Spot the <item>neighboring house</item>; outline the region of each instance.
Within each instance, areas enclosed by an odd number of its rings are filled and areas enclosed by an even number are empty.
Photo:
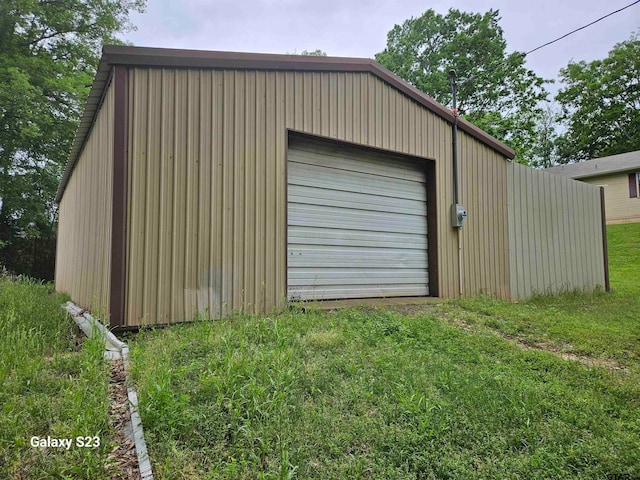
[[[640,222],[640,150],[632,152],[594,159],[588,161],[548,168],[546,171],[598,186],[604,187],[605,195],[605,205],[607,224]]]
[[[535,293],[593,289],[607,284],[600,193],[595,187],[512,163],[515,152],[370,59],[196,51],[106,46],[100,62],[57,197],[60,207],[55,289],[66,292],[84,308],[102,311],[112,327],[129,328],[190,320],[198,311],[218,318],[233,312],[266,313],[282,308],[287,301],[400,296],[429,296],[445,298],[483,294],[501,298],[525,299]],[[455,171],[452,147],[454,123],[459,156]],[[469,216],[458,228],[465,215],[451,204],[463,204]]]

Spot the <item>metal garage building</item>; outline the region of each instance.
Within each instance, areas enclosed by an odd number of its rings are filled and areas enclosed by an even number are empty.
[[[502,298],[526,298],[534,293],[576,289],[589,290],[606,283],[606,244],[603,240],[601,193],[594,187],[513,164],[514,151],[467,122],[458,118],[459,196],[470,216],[462,229],[453,227],[450,213],[454,186],[452,127],[455,119],[450,111],[371,60],[358,59],[176,50],[107,46],[103,54],[58,194],[60,209],[55,288],[68,292],[82,307],[106,311],[114,328],[188,321],[198,311],[221,317],[235,311],[268,312],[289,300],[416,296],[492,295]]]

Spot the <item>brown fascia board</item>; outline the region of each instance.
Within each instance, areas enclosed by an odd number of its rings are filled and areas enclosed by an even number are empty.
[[[90,130],[97,112],[103,91],[106,87],[110,70],[115,65],[123,65],[132,67],[202,68],[248,70],[344,72],[364,72],[372,74],[400,91],[435,114],[452,124],[456,119],[450,110],[371,59],[357,58],[270,54],[156,48],[106,45],[103,49],[103,53],[96,76],[69,158],[68,164],[55,200],[60,201],[68,180]],[[515,158],[515,151],[495,138],[464,119],[458,117],[458,127],[475,138],[509,159]]]

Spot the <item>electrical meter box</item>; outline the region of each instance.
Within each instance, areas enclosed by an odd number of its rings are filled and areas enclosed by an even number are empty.
[[[451,223],[453,228],[459,228],[463,227],[465,219],[467,218],[467,212],[465,208],[462,204],[451,204]]]

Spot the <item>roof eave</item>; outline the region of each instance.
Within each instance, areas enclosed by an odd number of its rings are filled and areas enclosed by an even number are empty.
[[[625,173],[631,173],[636,172],[640,170],[640,163],[637,165],[626,165],[621,167],[609,169],[603,169],[599,171],[584,173],[572,174],[570,171],[568,172],[562,170],[554,171],[550,169],[545,169],[549,173],[577,180],[580,180],[588,178],[618,174]]]
[[[636,166],[627,166],[623,168],[618,168],[610,170],[590,173],[586,174],[580,174],[571,178],[577,179],[592,178],[590,177],[604,176],[623,173],[634,173],[640,169],[640,165]]]

